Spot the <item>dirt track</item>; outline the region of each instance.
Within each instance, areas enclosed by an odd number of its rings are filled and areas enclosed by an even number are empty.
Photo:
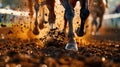
[[[79,49],[77,52],[72,51],[68,51],[64,49],[65,46],[67,42],[67,38],[65,33],[64,35],[61,31],[61,29],[57,28],[54,30],[50,32],[48,28],[44,28],[46,29],[40,31],[40,35],[37,36],[33,34],[29,28],[23,24],[19,24],[12,27],[0,28],[0,67],[120,67],[120,30],[114,29],[107,28],[109,29],[107,29],[103,27],[100,31],[100,35],[94,36],[92,36],[88,34],[82,37],[78,37],[76,36],[75,38],[77,42]],[[57,8],[62,9],[62,10],[55,9],[57,15],[56,18],[56,27],[58,27],[62,28],[63,26],[64,25],[59,22],[63,22],[63,13],[63,7],[62,7],[59,2],[56,7]],[[75,10],[77,16],[75,16],[74,23],[76,23],[80,21],[79,14],[79,8],[75,8],[78,10]],[[75,26],[74,27],[75,29]]]
[[[120,37],[119,39],[120,30],[114,30],[110,29],[104,30],[106,29],[101,30],[102,33],[100,35],[96,36],[86,35],[83,37],[76,37],[76,40],[79,47],[79,51],[77,52],[72,51],[68,51],[64,49],[66,42],[67,44],[67,39],[66,39],[64,34],[63,34],[57,29],[47,33],[49,33],[50,34],[38,39],[24,40],[20,38],[16,39],[4,38],[6,39],[0,39],[0,67],[17,67],[15,66],[22,67],[119,67],[120,65]],[[12,36],[12,31],[8,30],[10,28],[2,28],[9,32],[4,32],[5,33]],[[2,32],[3,33],[3,30],[0,30],[0,32]],[[105,32],[102,32],[103,31]]]

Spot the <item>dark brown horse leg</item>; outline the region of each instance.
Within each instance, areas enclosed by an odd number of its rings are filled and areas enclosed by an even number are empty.
[[[88,5],[87,4],[87,0],[80,0],[81,7],[80,12],[81,23],[80,27],[77,28],[76,33],[78,36],[83,36],[85,34],[84,29],[85,22],[89,15]]]
[[[64,14],[64,23],[63,32],[66,33],[67,21],[66,17],[65,16]],[[74,1],[70,0],[69,1],[69,2],[71,6],[71,7],[75,8],[75,7],[77,0]],[[74,10],[74,9],[73,8],[73,10]]]
[[[55,14],[54,10],[55,0],[49,0],[51,1],[47,0],[46,0],[46,4],[49,11],[49,15],[48,19],[50,26],[51,29],[55,28],[53,26],[53,25],[55,22],[56,15]]]
[[[77,45],[74,39],[73,27],[72,20],[73,22],[74,13],[73,8],[70,6],[69,1],[70,0],[63,0],[65,1],[61,0],[60,0],[62,4],[65,9],[65,14],[64,14],[66,18],[67,19],[69,24],[68,37],[68,43],[65,48],[66,50],[70,50],[77,51],[78,49]]]
[[[33,30],[33,32],[36,36],[37,35],[39,34],[38,23],[38,19],[37,21],[38,16],[39,6],[39,4],[35,3],[34,10],[35,8],[36,18],[34,24],[35,26]]]

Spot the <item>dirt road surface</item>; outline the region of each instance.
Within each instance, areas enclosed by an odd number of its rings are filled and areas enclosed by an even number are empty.
[[[49,32],[44,36],[40,38],[36,39],[29,39],[17,38],[17,32],[15,37],[15,34],[14,36],[13,28],[0,28],[1,39],[0,40],[0,67],[119,67],[120,65],[120,37],[120,30],[118,29],[110,29],[101,28],[100,33],[99,35],[94,35],[86,34],[85,36],[81,37],[77,37],[75,38],[77,42],[79,49],[77,52],[72,51],[68,51],[64,49],[65,45],[66,45],[67,41],[66,35],[60,32],[60,30],[56,28],[56,29],[50,32]],[[18,36],[23,36],[22,34]],[[24,37],[26,37],[25,35],[24,33]],[[4,38],[1,37],[4,36]],[[8,39],[7,37],[8,35]]]

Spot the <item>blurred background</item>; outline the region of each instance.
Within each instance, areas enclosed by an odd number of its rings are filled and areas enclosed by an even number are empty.
[[[19,13],[21,11],[28,11],[27,6],[27,0],[0,0],[0,21],[1,23],[5,23],[18,22],[17,19],[18,21],[18,17],[20,20],[20,15],[17,14],[20,14],[23,12]],[[21,15],[21,16],[22,16],[23,15]],[[23,18],[23,20],[24,20],[24,19]]]
[[[28,4],[27,0],[0,0],[0,23],[5,23],[14,22],[18,20],[17,18],[16,20],[14,19],[18,16],[14,16],[17,14],[13,14],[15,10],[16,11],[24,11],[28,12]],[[104,17],[110,17],[108,18],[104,18],[104,21],[102,22],[106,23],[104,24],[110,27],[114,27],[119,28],[120,26],[120,0],[108,0],[108,7],[105,14],[106,16]],[[7,12],[5,12],[1,9],[5,9],[7,11],[7,10],[13,10],[13,12],[11,11],[11,13],[8,12],[10,11]],[[55,1],[58,2],[58,0]]]

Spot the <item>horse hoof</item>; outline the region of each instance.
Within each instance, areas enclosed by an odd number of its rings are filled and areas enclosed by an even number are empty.
[[[84,31],[81,31],[80,28],[77,28],[76,32],[77,36],[81,37],[82,36],[85,34]]]
[[[39,35],[39,31],[36,26],[33,30],[33,34],[38,35]]]
[[[78,48],[76,43],[68,43],[65,48],[67,50],[78,51]]]
[[[33,34],[38,35],[39,35],[39,32],[37,31],[33,31]]]

